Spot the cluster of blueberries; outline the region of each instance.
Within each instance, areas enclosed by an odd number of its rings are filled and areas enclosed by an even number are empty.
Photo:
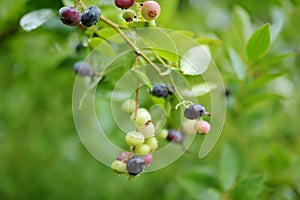
[[[60,18],[63,23],[70,26],[76,26],[80,24],[80,21],[82,25],[86,27],[90,27],[94,25],[99,21],[101,14],[102,14],[101,9],[96,6],[91,6],[87,9],[81,14],[77,8],[69,6],[65,6],[67,7],[62,7],[59,11]],[[136,2],[140,2],[141,10],[141,15],[145,20],[150,21],[155,20],[160,14],[160,5],[155,1],[147,1],[145,2],[136,0]],[[116,0],[114,1],[116,6],[122,9],[126,9],[122,16],[127,22],[134,21],[137,17],[135,11],[131,10],[126,10],[129,8],[133,6],[135,1],[133,0]]]
[[[75,7],[62,7],[59,11],[60,18],[63,23],[70,26],[76,26],[80,24],[80,23],[86,27],[90,27],[96,24],[99,20],[102,12],[101,12],[100,8],[99,8],[95,6],[91,6],[81,14]]]
[[[115,161],[112,162],[111,167],[116,175],[127,174],[129,178],[133,178],[141,173],[152,163],[153,155],[152,153],[158,148],[158,141],[156,138],[166,139],[167,141],[183,145],[183,143],[187,134],[193,134],[196,132],[200,134],[205,134],[209,132],[210,128],[210,124],[202,119],[203,116],[207,114],[203,105],[199,104],[195,104],[191,105],[184,110],[185,119],[182,124],[180,130],[168,129],[163,129],[156,134],[156,128],[151,122],[151,114],[144,108],[139,108],[136,111],[136,102],[133,100],[128,100],[123,103],[122,110],[128,112],[131,116],[132,121],[137,129],[126,134],[125,139],[126,143],[130,146],[130,151],[123,152],[118,155]],[[161,84],[155,83],[151,85],[154,87],[150,93],[159,98],[166,98],[174,93],[174,87]]]
[[[202,135],[208,133],[210,129],[210,124],[202,119],[203,116],[207,114],[203,105],[199,104],[194,104],[184,109],[185,120],[181,124],[180,130],[168,129],[164,129],[157,133],[156,127],[151,121],[151,114],[144,108],[137,108],[137,102],[133,100],[128,100],[122,104],[122,109],[130,114],[132,122],[136,125],[136,129],[126,134],[125,139],[130,148],[130,151],[123,152],[118,155],[116,159],[112,162],[111,167],[116,174],[127,174],[131,178],[136,176],[143,172],[152,162],[153,157],[152,153],[158,148],[158,143],[157,136],[168,141],[182,145],[187,134],[191,134],[198,133]],[[122,17],[127,22],[132,22],[140,19],[148,21],[154,21],[160,14],[160,6],[156,1],[138,0],[114,0],[115,6],[124,10]],[[63,23],[70,26],[82,25],[85,27],[90,27],[96,24],[100,19],[102,12],[97,6],[91,6],[80,13],[76,7],[62,7],[59,11],[60,18]],[[166,85],[165,84],[153,83],[152,85],[152,89],[149,93],[158,98],[164,98],[166,99],[176,93],[174,86],[170,84]],[[89,63],[83,61],[79,61],[74,64],[73,70],[76,74],[83,77],[87,76],[93,78],[95,74]],[[137,2],[136,7],[139,15],[137,16],[135,10],[128,10],[135,5],[133,4]]]

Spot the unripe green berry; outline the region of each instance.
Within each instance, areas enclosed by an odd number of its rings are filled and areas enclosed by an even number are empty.
[[[147,2],[143,3],[141,10],[142,17],[146,20],[150,21],[156,19],[160,14],[160,6],[157,2],[153,1],[145,1]]]
[[[123,174],[127,172],[126,167],[126,163],[123,162],[118,160],[115,160],[111,165],[111,167],[116,174]]]
[[[150,123],[150,124],[146,126],[141,126],[143,127],[139,128],[139,131],[143,134],[145,138],[148,138],[154,136],[155,132],[155,127],[153,123]]]
[[[135,100],[130,99],[126,101],[122,104],[122,110],[131,114],[132,113],[135,111],[135,105],[136,107],[135,103]]]
[[[168,130],[164,129],[163,129],[157,134],[157,138],[158,137],[162,139],[166,139],[168,135]]]
[[[202,135],[207,134],[210,130],[210,125],[207,121],[201,120],[200,122],[199,120],[195,126],[195,129],[198,133]]]
[[[131,117],[131,118],[134,123],[136,126],[137,127],[141,127],[149,125],[151,121],[151,117],[150,113],[146,110],[143,109],[143,110],[138,109],[136,117],[134,112],[133,114],[132,112]]]
[[[137,113],[147,112],[149,111],[145,108],[139,108],[137,111]]]
[[[147,144],[141,144],[143,145],[136,146],[134,150],[134,153],[140,155],[145,155],[149,153],[150,153],[150,146]]]
[[[189,119],[185,120],[182,123],[181,128],[183,133],[186,134],[193,134],[197,132],[195,129],[195,125],[196,125],[198,121],[196,120],[187,120]]]
[[[144,143],[144,135],[141,133],[136,131],[132,131],[128,133],[127,132],[125,139],[126,143],[131,146],[136,146],[140,145]]]
[[[127,22],[130,22],[134,20],[136,17],[136,13],[132,10],[127,10],[122,14],[122,18]]]
[[[151,138],[147,138],[144,143],[145,144],[149,145],[150,147],[150,152],[151,152],[155,151],[158,147],[158,139],[157,141],[156,137],[149,137]]]

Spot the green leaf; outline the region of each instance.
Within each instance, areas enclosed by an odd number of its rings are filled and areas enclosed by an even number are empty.
[[[237,76],[240,80],[244,80],[246,76],[246,72],[244,63],[243,62],[237,53],[231,48],[229,48],[228,51],[231,62],[234,70]]]
[[[209,200],[221,200],[221,198],[222,200],[221,195],[219,191],[212,188],[209,188],[208,190],[208,194]]]
[[[81,0],[84,4],[85,5],[89,6],[93,5],[97,5],[95,6],[99,5],[100,1],[101,0]]]
[[[41,10],[36,10],[28,13],[23,16],[20,21],[20,25],[25,31],[29,31],[33,30],[37,28],[46,22],[55,15],[54,11],[50,9],[39,9]]]
[[[89,42],[89,46],[93,48],[99,52],[109,57],[115,57],[116,55],[116,54],[113,48],[104,40],[100,38],[96,37],[92,38]]]
[[[183,174],[176,180],[181,187],[183,189],[190,194],[193,198],[194,199],[217,199],[216,196],[215,192],[217,192],[220,188],[220,186],[218,180],[216,179],[215,172],[210,168],[202,166],[203,167],[197,167],[197,169],[188,169],[187,168],[186,173]],[[209,190],[213,190],[214,191],[209,191]]]
[[[279,99],[284,98],[281,95],[273,93],[266,93],[262,94],[257,94],[249,95],[251,94],[247,95],[250,97],[242,99],[241,102],[242,107],[249,107],[253,105],[254,104],[258,104],[260,102],[268,100]]]
[[[138,70],[133,69],[132,72],[135,76],[141,83],[146,84],[151,91],[152,91],[153,87],[150,80],[147,75],[143,72]]]
[[[250,17],[246,10],[239,6],[236,6],[233,11],[233,26],[236,28],[239,35],[242,39],[244,43],[245,43],[250,36],[252,31],[252,26],[251,22]]]
[[[144,44],[140,44],[140,48],[149,48],[152,50],[161,57],[172,62],[178,62],[177,48],[173,40],[169,35],[169,34],[162,29],[154,28],[150,28],[146,29],[137,29],[136,32],[141,39]]]
[[[250,176],[246,178],[241,180],[234,189],[231,195],[233,199],[234,200],[242,200],[240,199],[247,200],[251,200],[258,196],[262,189],[265,178],[264,175],[257,175],[253,176]]]
[[[209,47],[206,45],[201,45],[193,47],[186,52],[183,56],[180,62],[180,66],[183,73],[183,74],[190,75],[198,75],[204,73],[208,68],[211,61],[211,55]]]
[[[179,0],[161,0],[163,1],[159,1],[160,5],[162,11],[158,19],[157,20],[158,24],[167,26],[169,23],[173,21],[178,11],[177,10],[179,2]]]
[[[101,28],[100,30],[96,32],[97,35],[102,38],[106,40],[107,40],[117,43],[124,43],[124,39],[112,28]]]
[[[248,41],[246,45],[246,51],[248,58],[252,61],[254,61],[260,58],[266,54],[270,46],[270,24],[265,24],[256,30],[252,35]]]
[[[62,0],[63,5],[66,6],[74,6],[74,1],[72,0]]]
[[[166,50],[160,49],[153,49],[154,52],[161,57],[169,61],[176,63],[178,62],[178,55],[172,52]]]
[[[186,89],[181,91],[181,93],[185,96],[193,97],[194,96],[201,96],[205,95],[209,93],[218,86],[216,84],[207,82],[208,83],[204,83],[193,85],[194,86],[190,89]]]
[[[150,26],[149,22],[145,21],[138,21],[136,22],[132,22],[128,25],[133,26],[131,27],[137,29],[142,28],[149,27]]]
[[[252,82],[245,85],[244,92],[247,93],[247,94],[256,90],[259,88],[260,88],[264,85],[265,85],[269,82],[283,75],[284,74],[278,73],[279,74],[274,74],[268,73],[270,74],[267,74],[256,79]]]
[[[271,27],[271,41],[273,41],[277,38],[280,33],[287,18],[282,8],[277,7],[273,7],[275,8],[272,8],[271,13],[272,20]]]
[[[215,38],[204,37],[200,37],[195,39],[199,44],[205,44],[210,45],[215,44],[219,45],[223,43],[223,41]]]
[[[223,187],[226,191],[230,189],[233,185],[236,179],[238,171],[239,166],[238,165],[238,160],[237,155],[235,152],[235,151],[230,144],[226,144],[223,148],[221,152],[219,176],[220,177],[220,181]]]

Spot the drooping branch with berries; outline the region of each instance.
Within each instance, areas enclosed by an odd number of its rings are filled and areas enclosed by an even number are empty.
[[[106,39],[101,31],[102,24],[110,28],[110,33],[113,31],[118,34],[125,44],[134,52],[135,60],[132,65],[128,70],[135,75],[136,88],[135,89],[135,98],[130,98],[125,100],[121,107],[122,111],[129,114],[131,122],[135,128],[126,133],[124,140],[128,146],[128,150],[120,153],[112,162],[111,167],[116,174],[127,174],[130,179],[141,173],[150,166],[154,157],[154,152],[161,148],[158,146],[159,140],[163,140],[176,144],[182,148],[182,151],[188,151],[184,144],[186,137],[192,134],[206,135],[210,130],[210,123],[203,118],[211,115],[209,114],[203,105],[190,100],[190,98],[198,95],[197,89],[199,84],[191,87],[191,89],[185,88],[178,83],[178,77],[183,76],[189,83],[191,76],[198,77],[202,75],[209,67],[211,58],[209,48],[205,45],[201,45],[191,42],[192,38],[180,32],[165,30],[157,27],[156,20],[160,15],[162,11],[159,3],[155,1],[119,0],[114,1],[116,7],[121,9],[119,14],[123,17],[123,22],[116,21],[105,16],[105,11],[102,11],[101,5],[86,5],[80,0],[76,0],[74,5],[62,7],[59,11],[59,16],[62,23],[69,26],[77,26],[82,36],[86,39],[86,43],[82,46],[86,48],[92,53],[95,49],[99,51],[97,44],[105,43],[109,49],[100,49],[100,52],[105,53],[113,46],[119,45],[119,43],[113,44],[107,39]],[[79,106],[80,108],[86,97],[93,88],[102,84],[100,80],[107,78],[111,75],[108,70],[94,65],[90,58],[74,62],[74,72],[80,77],[89,79],[86,91],[83,95]],[[145,105],[141,106],[139,100],[139,91],[144,89],[143,85],[146,85],[150,96],[154,97],[154,101],[160,102],[164,109],[165,124],[159,126],[160,120],[154,119],[149,109],[151,105]],[[171,126],[169,122],[173,119],[170,113],[179,108],[183,109],[183,118],[180,122],[179,126]],[[172,49],[164,49],[164,42],[170,42]],[[218,137],[217,135],[209,148],[212,148]],[[150,76],[147,71],[148,67],[154,72]],[[185,44],[178,48],[181,41]],[[167,37],[165,41],[159,38]],[[157,48],[150,47],[152,44]],[[151,30],[143,32],[144,29]],[[144,65],[148,65],[145,70]],[[144,45],[148,47],[140,47]],[[155,77],[155,81],[151,80]],[[209,89],[206,93],[210,93]]]

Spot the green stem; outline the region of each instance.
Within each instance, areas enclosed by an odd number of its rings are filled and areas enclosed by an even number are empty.
[[[161,71],[159,67],[154,63],[152,62],[150,58],[149,58],[141,51],[139,49],[127,36],[118,24],[115,23],[103,16],[100,17],[102,21],[116,30],[130,47],[135,51],[136,55],[138,55],[142,57],[146,62],[154,68],[156,72],[160,75],[162,80],[168,88],[168,85],[164,77],[162,76],[161,75]],[[179,92],[175,84],[174,83],[173,77],[169,74],[171,83],[173,85],[175,92],[180,100],[180,101],[184,102],[185,101],[181,94]],[[159,61],[167,68],[169,68],[165,62],[160,58]],[[155,56],[158,57],[159,57],[159,56],[154,53]]]

